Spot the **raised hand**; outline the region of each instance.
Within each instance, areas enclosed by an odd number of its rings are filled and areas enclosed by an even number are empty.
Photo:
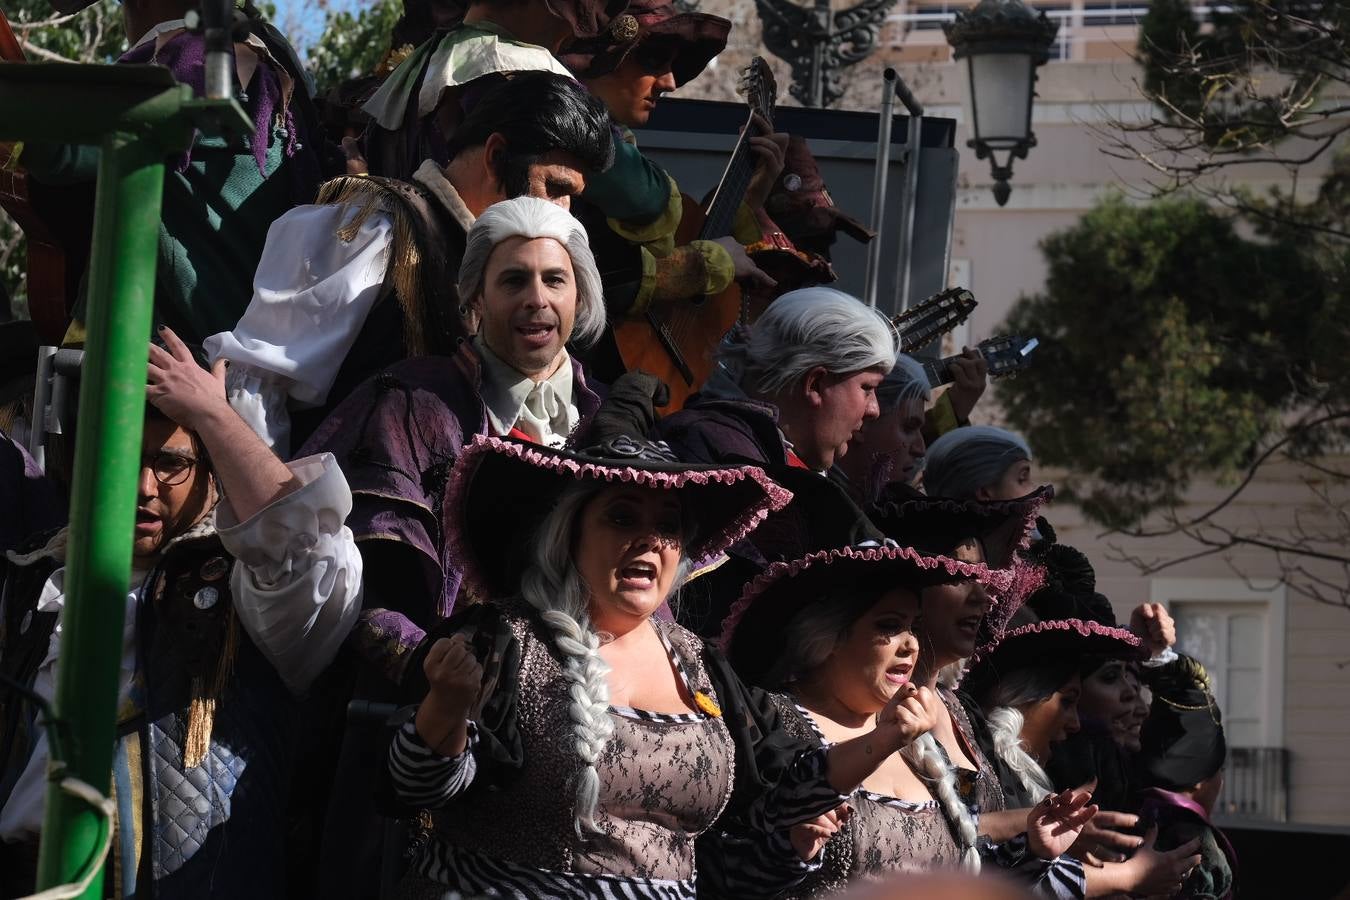
[[[345,160],[345,171],[348,176],[363,176],[369,174],[369,166],[357,139],[353,137],[345,137],[340,141]]]
[[[443,638],[436,641],[424,661],[423,666],[430,688],[425,702],[433,703],[444,713],[468,716],[476,708],[481,690],[482,668],[464,637],[457,635],[450,638]]]
[[[785,133],[770,133],[768,122],[756,114],[754,118],[760,133],[747,138],[750,149],[756,158],[755,171],[746,192],[745,203],[753,209],[762,209],[784,167],[786,150],[789,142],[789,135]]]
[[[1080,788],[1048,795],[1029,811],[1027,819],[1028,846],[1032,853],[1045,860],[1054,859],[1066,852],[1078,838],[1082,829],[1098,812],[1098,807],[1090,803],[1091,791]]]
[[[753,289],[773,290],[778,283],[755,264],[739,241],[735,237],[727,236],[714,241],[728,251],[734,264],[734,280],[746,283]]]
[[[1135,608],[1131,615],[1129,630],[1140,637],[1151,656],[1156,656],[1175,644],[1176,640],[1175,622],[1162,604],[1156,603],[1144,603]]]
[[[979,351],[965,346],[960,357],[955,357],[949,365],[953,380],[952,386],[948,389],[953,412],[959,421],[967,421],[975,406],[987,388],[988,378],[988,364]]]
[[[877,715],[877,731],[885,735],[889,743],[893,741],[892,752],[906,746],[935,727],[939,721],[941,701],[933,690],[908,683],[900,688],[885,707]]]
[[[1133,851],[1142,845],[1144,839],[1128,831],[1138,825],[1139,817],[1133,814],[1103,810],[1097,813],[1083,828],[1070,850],[1070,854],[1090,864],[1099,866],[1103,862],[1121,862],[1127,858],[1127,853]]]
[[[172,420],[188,430],[202,431],[209,417],[229,409],[225,391],[225,361],[218,360],[209,373],[201,368],[184,342],[168,326],[162,326],[158,332],[165,346],[150,345],[147,373],[147,400]]]
[[[790,830],[790,842],[802,861],[808,862],[816,858],[829,840],[851,817],[854,811],[846,803],[833,810],[806,822],[793,826]]]

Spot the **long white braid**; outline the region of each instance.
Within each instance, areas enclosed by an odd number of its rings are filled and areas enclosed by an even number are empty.
[[[981,869],[981,861],[976,844],[978,833],[975,820],[970,811],[959,795],[954,767],[940,749],[932,733],[925,733],[902,749],[901,754],[913,764],[918,772],[932,788],[948,822],[953,824],[960,847],[962,867],[972,874],[978,874]]]
[[[608,713],[609,691],[606,676],[611,669],[599,654],[600,640],[591,627],[586,602],[587,593],[571,558],[571,535],[578,512],[594,491],[568,491],[542,524],[534,545],[533,564],[522,574],[521,595],[536,609],[553,633],[557,649],[564,655],[563,674],[568,681],[574,748],[583,764],[576,788],[576,828],[578,835],[602,832],[594,820],[600,790],[597,765],[614,728]]]
[[[1024,720],[1023,714],[1013,707],[1000,706],[989,712],[987,718],[995,751],[999,757],[1018,778],[1022,787],[1031,796],[1031,806],[1040,803],[1054,788],[1043,768],[1026,750],[1022,743],[1020,736]]]

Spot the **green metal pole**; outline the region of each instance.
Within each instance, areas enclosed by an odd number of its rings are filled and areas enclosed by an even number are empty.
[[[157,140],[113,132],[102,140],[97,186],[86,324],[87,336],[79,405],[66,578],[66,600],[55,703],[56,715],[71,725],[66,772],[105,794],[109,792],[126,596],[129,586],[145,400],[145,381],[153,300],[165,150]],[[99,820],[88,804],[49,784],[37,881],[42,889],[73,881],[88,865],[99,835]],[[103,889],[101,872],[81,897],[99,898]]]

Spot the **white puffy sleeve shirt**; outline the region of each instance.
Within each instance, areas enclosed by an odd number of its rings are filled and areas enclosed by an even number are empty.
[[[302,408],[322,405],[382,288],[393,232],[392,220],[383,211],[371,212],[348,242],[336,235],[358,210],[340,204],[300,206],[285,213],[272,224],[255,275],[253,297],[233,331],[207,337],[203,347],[212,362],[222,358],[231,362],[226,381],[228,399],[238,414],[284,459],[291,454],[289,404]]]
[[[362,593],[362,559],[345,520],[352,507],[351,492],[332,454],[322,453],[287,464],[303,486],[272,503],[246,521],[238,522],[226,500],[217,510],[218,537],[237,561],[231,574],[231,587],[239,620],[252,641],[272,663],[292,694],[302,695],[333,660],[360,613]]]

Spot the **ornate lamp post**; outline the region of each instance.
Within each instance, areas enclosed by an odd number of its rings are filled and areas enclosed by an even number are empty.
[[[995,200],[1002,207],[1009,197],[1013,158],[1024,158],[1037,141],[1031,130],[1031,116],[1037,67],[1047,62],[1059,26],[1042,11],[1038,14],[1020,0],[983,0],[971,10],[957,13],[955,21],[943,27],[956,59],[966,59],[975,137],[968,142],[979,159],[990,158]]]
[[[793,73],[792,96],[805,105],[812,107],[829,107],[844,94],[839,77],[841,70],[866,58],[875,48],[885,16],[898,0],[864,0],[850,7],[836,11],[832,9],[831,0],[814,0],[812,5],[800,5],[792,0],[755,0],[763,26],[763,41],[769,51],[789,63]]]

